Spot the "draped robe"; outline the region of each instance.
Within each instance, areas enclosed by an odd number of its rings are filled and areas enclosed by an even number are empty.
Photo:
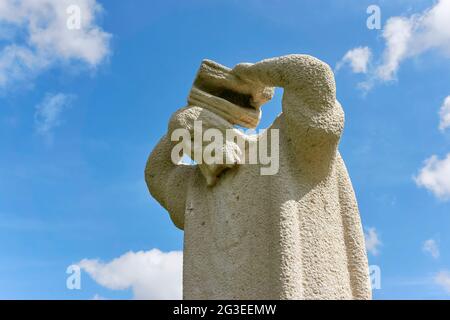
[[[333,72],[326,63],[307,55],[288,55],[251,64],[242,64],[235,68],[236,74],[261,84],[283,88],[282,112],[268,129],[278,129],[280,137],[279,154],[279,172],[274,175],[261,176],[259,164],[243,164],[224,171],[213,187],[208,186],[198,166],[179,165],[172,163],[170,155],[173,145],[167,135],[162,138],[148,159],[145,176],[151,194],[169,213],[175,225],[184,230],[183,298],[188,299],[371,299],[371,292],[364,238],[357,203],[349,176],[337,147],[344,127],[344,113],[336,97],[336,90]],[[173,117],[181,117],[186,116],[179,113]],[[267,139],[261,135],[257,139]]]

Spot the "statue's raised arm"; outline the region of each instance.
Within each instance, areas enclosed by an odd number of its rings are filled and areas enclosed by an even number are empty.
[[[171,156],[174,144],[168,135],[164,135],[160,140],[148,158],[145,170],[145,179],[149,190],[152,196],[168,211],[173,222],[179,229],[184,229],[184,218],[185,206],[188,188],[187,187],[195,170],[194,166],[173,163]]]
[[[325,62],[308,55],[293,54],[264,60],[255,64],[245,63],[238,64],[231,72],[244,79],[268,86],[282,87],[284,91],[283,98],[283,117],[285,122],[286,134],[292,142],[292,146],[300,159],[310,164],[329,165],[329,161],[334,158],[339,140],[344,124],[344,114],[340,105],[336,98],[336,88],[334,75],[331,69]]]

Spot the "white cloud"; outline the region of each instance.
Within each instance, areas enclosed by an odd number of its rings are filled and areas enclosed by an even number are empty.
[[[359,84],[360,88],[366,91],[370,90],[376,82],[383,82],[395,80],[399,69],[401,65],[406,59],[418,56],[431,50],[437,51],[450,58],[450,0],[438,0],[434,5],[420,13],[407,16],[395,16],[388,19],[383,29],[382,36],[385,42],[385,48],[379,61],[371,66],[366,64],[367,69],[364,68],[364,59],[347,58],[351,65],[354,72],[360,71],[368,74],[367,80]],[[352,64],[355,61],[360,61],[361,63]],[[346,55],[351,53],[354,50],[350,50]]]
[[[35,117],[35,131],[39,134],[48,138],[51,138],[52,130],[61,124],[61,117],[64,110],[70,106],[74,96],[59,93],[57,94],[47,94],[42,102],[36,106]]]
[[[135,299],[182,299],[182,262],[183,252],[177,251],[164,253],[157,249],[153,249],[149,251],[129,252],[107,263],[102,262],[98,260],[86,259],[82,260],[78,265],[85,271],[99,284],[109,289],[116,290],[122,290],[131,288]]]
[[[339,70],[344,64],[349,64],[351,68],[354,73],[366,73],[368,69],[368,65],[370,61],[372,54],[370,48],[366,47],[358,47],[348,51],[344,56],[340,62],[336,66],[336,70]]]
[[[379,254],[379,247],[382,244],[375,228],[368,228],[365,233],[364,232],[365,238],[366,250],[375,256]]]
[[[394,78],[401,62],[410,52],[409,44],[410,44],[412,36],[413,22],[409,19],[401,17],[393,17],[388,20],[383,31],[383,36],[386,42],[386,48],[383,54],[383,61],[381,65],[377,67],[376,74],[380,79],[386,81]]]
[[[0,88],[3,88],[12,83],[24,80],[30,77],[34,74],[45,68],[49,65],[49,61],[43,57],[37,54],[32,50],[27,47],[20,46],[14,44],[4,47],[0,52]]]
[[[450,293],[450,272],[445,270],[438,273],[434,276],[434,281],[436,284],[440,286],[449,293]]]
[[[386,42],[386,48],[383,55],[383,62],[377,69],[377,75],[382,80],[390,80],[394,79],[401,63],[407,58],[413,57],[435,48],[450,57],[450,0],[438,0],[435,5],[421,13],[412,15],[408,17],[394,17],[389,19],[384,27],[383,36]]]
[[[450,199],[450,152],[445,158],[441,160],[435,155],[431,156],[430,158],[425,161],[424,166],[419,172],[419,174],[414,179],[416,183],[419,187],[423,187],[429,190],[437,197],[443,200]]]
[[[103,31],[96,23],[96,19],[102,11],[102,7],[94,0],[1,0],[0,5],[0,24],[1,36],[7,43],[0,49],[0,89],[16,82],[32,78],[51,66],[61,63],[81,62],[91,67],[95,67],[109,55],[109,43],[111,35]],[[76,5],[80,10],[81,24],[79,29],[68,28],[68,19],[73,18],[73,13],[66,10],[72,5]]]
[[[448,96],[444,101],[444,102],[442,105],[439,113],[440,117],[440,122],[439,129],[442,131],[447,130],[445,129],[450,128],[450,96]]]
[[[431,255],[432,257],[436,259],[439,258],[440,254],[439,248],[437,242],[433,239],[428,239],[423,243],[422,250],[427,253]]]

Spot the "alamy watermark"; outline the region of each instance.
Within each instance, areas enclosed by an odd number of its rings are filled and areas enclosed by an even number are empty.
[[[368,5],[366,12],[369,16],[366,21],[366,25],[368,29],[373,30],[380,30],[381,28],[381,10],[379,6],[377,5],[370,5],[369,7]]]
[[[81,270],[80,266],[76,265],[71,265],[67,267],[66,272],[69,275],[66,280],[66,288],[70,290],[81,290]]]
[[[77,5],[71,5],[67,7],[66,12],[68,16],[67,20],[66,21],[66,25],[67,29],[72,30],[80,30],[81,28],[82,21],[80,20],[82,19],[81,14],[81,8]]]
[[[173,131],[171,135],[171,141],[177,143],[172,150],[171,157],[173,164],[179,164],[184,155],[190,156],[197,164],[217,165],[252,164],[256,164],[261,165],[260,172],[261,175],[274,175],[278,173],[279,169],[279,130],[275,129],[259,130],[259,135],[255,135],[256,131],[251,129],[243,131],[236,129],[226,129],[225,134],[221,130],[214,128],[209,128],[203,131],[202,121],[194,121],[193,136],[190,129],[179,128]]]
[[[370,265],[369,268],[369,276],[372,290],[377,290],[381,289],[381,268],[377,265]]]

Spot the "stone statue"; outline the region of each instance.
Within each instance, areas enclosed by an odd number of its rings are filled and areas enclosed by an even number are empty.
[[[175,113],[170,120],[168,132],[159,142],[149,157],[145,172],[145,177],[150,193],[169,213],[174,224],[184,231],[183,299],[371,299],[371,293],[367,258],[359,212],[351,182],[338,149],[338,145],[344,124],[344,113],[337,99],[333,72],[326,63],[307,55],[289,55],[261,61],[255,64],[243,63],[229,69],[206,59],[201,66],[186,106]],[[223,141],[225,164],[210,164],[186,165],[174,163],[172,151],[176,143],[170,137],[177,128],[195,131],[194,122],[201,120],[202,128],[234,129],[246,142],[243,147],[232,140]],[[279,145],[269,144],[271,152],[279,151],[279,169],[276,174],[261,174],[261,164],[243,164],[241,160],[246,156],[251,145],[263,139],[270,139],[264,134],[248,135],[235,128],[235,124],[250,128],[258,124],[261,114],[260,106],[272,97],[274,87],[283,87],[282,112],[267,130],[279,130]]]

